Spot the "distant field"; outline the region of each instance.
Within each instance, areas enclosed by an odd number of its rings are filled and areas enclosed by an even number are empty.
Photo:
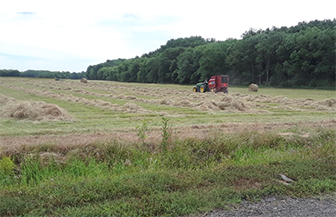
[[[303,197],[334,192],[336,188],[335,168],[336,164],[336,102],[335,91],[316,90],[260,88],[258,92],[248,92],[247,88],[229,87],[230,94],[216,93],[192,93],[192,86],[125,83],[101,81],[89,81],[85,84],[77,80],[63,80],[15,78],[0,78],[0,216],[173,216],[196,215],[217,208],[224,208],[244,200],[256,200],[268,196],[279,196]],[[292,178],[291,182],[284,181],[279,174]]]
[[[262,88],[257,92],[248,92],[247,88],[229,87],[230,94],[215,93],[192,93],[192,86],[127,83],[122,83],[103,81],[89,81],[86,85],[77,80],[68,80],[56,81],[49,79],[0,78],[1,107],[0,136],[68,135],[79,134],[83,135],[100,133],[109,134],[118,132],[133,133],[132,135],[122,135],[126,139],[134,138],[134,129],[145,121],[154,132],[159,128],[162,116],[169,118],[177,137],[181,136],[186,137],[203,136],[208,133],[208,129],[218,129],[227,132],[240,130],[248,128],[272,129],[276,127],[287,127],[294,124],[307,125],[320,125],[324,121],[328,125],[336,118],[336,102],[335,91],[317,90],[287,89]],[[44,101],[43,102],[56,105],[67,113],[67,117],[62,117],[56,114],[47,117],[40,112],[38,117],[24,117],[12,118],[15,109],[23,109],[14,107],[25,101],[34,102]],[[153,134],[148,137],[149,141],[154,139],[158,136]]]

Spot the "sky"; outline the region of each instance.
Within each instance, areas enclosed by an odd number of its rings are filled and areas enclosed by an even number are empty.
[[[332,0],[283,0],[279,1],[269,0],[207,0],[203,1],[195,0],[105,0],[84,1],[72,0],[13,0],[2,2],[0,17],[0,69],[16,69],[23,71],[30,69],[41,70],[80,72],[86,70],[88,66],[119,58],[133,58],[155,50],[171,39],[199,36],[223,41],[229,38],[240,38],[242,34],[250,29],[263,29],[286,26],[294,26],[301,22],[306,21],[332,19],[336,18],[336,2]]]

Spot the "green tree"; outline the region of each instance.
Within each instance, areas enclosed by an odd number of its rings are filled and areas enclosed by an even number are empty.
[[[193,59],[193,48],[188,48],[181,54],[177,57],[177,67],[179,67],[175,70],[177,74],[177,81],[181,84],[189,84],[191,80],[190,79],[191,76],[195,70]]]

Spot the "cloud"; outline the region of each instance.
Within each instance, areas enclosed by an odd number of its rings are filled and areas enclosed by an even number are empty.
[[[0,53],[0,57],[3,58],[15,60],[20,61],[29,61],[36,60],[43,61],[47,61],[47,59],[39,57],[33,56],[18,55],[12,54]]]
[[[123,18],[128,19],[130,19],[135,20],[139,18],[137,15],[131,13],[127,13],[123,15]]]
[[[44,70],[44,69],[48,70],[63,71],[85,71],[88,66],[98,63],[90,60],[86,59],[80,59],[75,57],[66,59],[48,59],[39,57],[8,54],[0,53],[0,63],[1,61],[0,69],[17,69],[21,71],[24,71],[28,69]],[[79,67],[83,70],[78,70]]]
[[[36,57],[36,68],[47,67],[46,61],[50,61],[50,69],[55,70],[68,67],[81,71],[87,68],[82,63],[96,64],[107,59],[130,58],[144,54],[155,50],[172,38],[199,36],[221,40],[229,38],[239,38],[241,34],[251,28],[262,29],[285,26],[292,26],[302,21],[333,19],[335,15],[332,0],[320,0],[318,5],[313,0],[299,1],[293,1],[285,0],[277,2],[273,1],[259,0],[252,1],[248,0],[226,1],[219,0],[193,1],[172,0],[168,1],[146,0],[134,0],[112,1],[101,0],[89,1],[66,0],[52,1],[22,1],[12,0],[4,5],[4,10],[13,11],[29,11],[14,13],[0,13],[0,29],[7,34],[2,34],[0,40],[0,53],[14,56],[1,57],[8,61],[13,61],[15,55],[19,59],[23,57]],[[17,61],[18,67],[23,68],[21,62]],[[5,63],[1,61],[0,68]]]
[[[17,14],[25,16],[32,16],[36,14],[36,12],[17,12]]]

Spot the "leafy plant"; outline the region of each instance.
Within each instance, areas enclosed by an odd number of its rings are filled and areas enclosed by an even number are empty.
[[[144,120],[142,124],[143,125],[140,125],[136,127],[137,131],[137,135],[140,141],[142,141],[143,145],[145,143],[145,139],[147,138],[146,132],[150,129],[148,129],[148,121],[146,120]]]
[[[163,147],[166,153],[159,153],[155,150],[140,151],[137,146],[114,142],[86,146],[76,151],[70,149],[63,152],[67,159],[61,164],[57,164],[52,158],[50,163],[45,164],[37,154],[25,155],[21,153],[1,159],[2,168],[13,168],[12,158],[20,162],[20,168],[17,181],[15,177],[8,178],[0,172],[0,216],[114,216],[177,216],[194,215],[244,200],[256,200],[269,195],[308,196],[334,192],[336,188],[335,169],[336,161],[334,152],[327,152],[333,148],[336,135],[333,131],[319,129],[318,133],[310,132],[311,137],[307,138],[287,136],[285,140],[282,135],[270,133],[220,134],[214,139],[187,139],[171,142],[171,129],[168,118],[162,118]],[[283,185],[279,176],[282,172],[295,181],[289,185]],[[37,153],[42,150],[37,147],[30,153]],[[307,142],[297,142],[301,140]],[[49,151],[54,150],[50,147]]]
[[[167,147],[170,143],[171,145],[171,135],[172,137],[171,126],[169,124],[170,119],[166,117],[162,117],[162,143],[161,141],[162,150],[165,154],[167,151]]]
[[[12,175],[14,172],[15,164],[12,160],[11,157],[8,157],[4,156],[0,161],[0,173],[2,173],[7,176],[10,175]]]

